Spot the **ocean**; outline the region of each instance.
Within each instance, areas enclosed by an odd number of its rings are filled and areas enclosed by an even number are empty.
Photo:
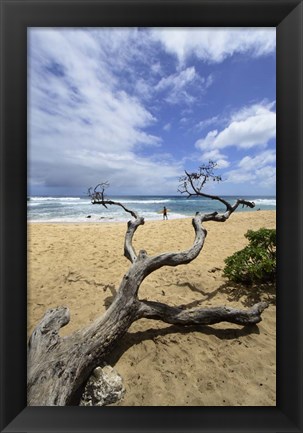
[[[27,205],[27,209],[28,221],[35,222],[71,222],[75,223],[88,222],[116,222],[127,221],[131,219],[131,215],[124,212],[122,208],[117,206],[108,206],[108,209],[100,205],[92,205],[89,196],[81,197],[58,197],[34,196],[28,198]],[[194,216],[196,212],[206,213],[204,212],[224,211],[225,207],[217,201],[204,198],[187,198],[184,196],[113,196],[109,199],[120,202],[127,208],[134,210],[147,220],[161,220],[162,216],[161,212],[164,206],[168,209],[168,218],[173,219]],[[255,202],[256,207],[252,209],[240,206],[236,211],[252,212],[259,210],[276,210],[276,197],[270,196],[247,196],[242,198]],[[239,197],[225,196],[224,198],[232,203]]]

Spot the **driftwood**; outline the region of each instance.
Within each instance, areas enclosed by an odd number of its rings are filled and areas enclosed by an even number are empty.
[[[184,309],[169,306],[163,303],[141,300],[137,297],[140,285],[147,276],[156,270],[164,266],[176,266],[189,263],[197,257],[202,250],[207,233],[202,223],[206,221],[224,222],[240,204],[254,207],[251,203],[244,200],[237,200],[233,206],[226,202],[226,211],[222,214],[215,213],[207,214],[196,214],[192,221],[195,237],[193,244],[187,251],[165,253],[150,257],[147,252],[142,250],[137,254],[133,246],[133,237],[138,227],[144,224],[144,219],[120,203],[104,199],[104,184],[101,184],[101,193],[91,192],[92,203],[96,204],[120,206],[134,218],[128,222],[124,246],[124,255],[131,263],[129,270],[123,277],[115,299],[105,314],[89,326],[66,337],[59,337],[59,330],[69,322],[69,309],[62,307],[49,310],[34,330],[28,342],[28,405],[36,406],[67,405],[72,404],[75,395],[79,387],[83,385],[93,371],[111,351],[133,322],[143,318],[159,320],[170,324],[187,325],[207,325],[223,322],[230,322],[243,326],[256,324],[261,321],[261,314],[268,304],[261,302],[246,310],[240,310],[224,307]]]

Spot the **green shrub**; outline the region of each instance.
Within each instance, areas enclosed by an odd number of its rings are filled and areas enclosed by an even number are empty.
[[[242,283],[247,285],[251,285],[255,283],[268,283],[275,282],[276,274],[276,229],[271,229],[262,228],[257,231],[250,230],[244,235],[249,241],[249,245],[227,258],[225,260],[226,265],[224,269],[224,274],[228,279],[237,283]]]

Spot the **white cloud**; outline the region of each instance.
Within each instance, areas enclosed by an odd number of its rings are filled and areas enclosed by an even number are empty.
[[[253,170],[259,168],[257,167],[262,167],[268,164],[272,164],[276,162],[276,156],[274,151],[270,150],[269,150],[259,154],[254,157],[248,156],[244,156],[238,164],[238,167],[244,170]]]
[[[216,161],[218,169],[221,169],[229,167],[230,163],[225,159],[217,159]]]
[[[213,117],[206,119],[201,120],[196,126],[196,127],[198,130],[202,130],[212,125],[217,123],[219,118],[218,116],[213,116]]]
[[[151,69],[152,73],[156,75],[161,75],[162,71],[162,68],[160,63],[159,61],[157,62],[153,64],[152,63]]]
[[[180,72],[161,79],[157,85],[155,89],[155,90],[160,91],[168,89],[172,89],[175,91],[181,90],[194,80],[197,76],[196,71],[194,67],[188,67]]]
[[[245,120],[250,117],[252,117],[256,115],[261,115],[269,113],[267,112],[269,111],[274,112],[271,110],[275,107],[276,103],[275,101],[270,102],[264,101],[263,101],[258,104],[251,104],[253,105],[243,107],[239,110],[232,113],[231,118],[232,121],[240,121]]]
[[[172,104],[185,103],[193,103],[196,99],[198,93],[200,94],[205,92],[206,89],[213,83],[213,79],[211,75],[206,78],[200,76],[196,71],[195,67],[192,66],[185,69],[183,69],[173,74],[167,76],[163,76],[159,82],[150,90],[153,92],[164,92],[164,97],[165,101]],[[195,95],[191,90],[191,86],[195,85]]]
[[[276,160],[276,156],[274,150],[267,150],[260,153],[255,156],[246,156],[240,160],[235,169],[225,173],[227,181],[236,184],[247,183],[253,185],[258,185],[262,187],[267,189],[271,189],[275,187],[276,179],[276,168],[275,164]]]
[[[164,194],[172,191],[176,191],[181,170],[180,165],[164,155],[154,161],[145,158],[141,158],[132,152],[124,153],[120,155],[115,152],[91,152],[79,149],[72,159],[71,155],[65,159],[60,159],[51,165],[49,160],[40,161],[36,168],[35,185],[45,185],[49,187],[61,187],[63,184],[65,188],[74,187],[82,188],[81,192],[86,192],[87,188],[95,185],[99,182],[107,180],[110,182],[110,194],[126,193],[131,190],[133,194],[140,193]]]
[[[178,104],[182,105],[187,104],[191,104],[196,101],[198,96],[204,94],[208,87],[212,85],[214,81],[212,75],[206,77],[202,77],[197,73],[196,68],[192,66],[167,75],[162,71],[156,78],[153,73],[147,77],[138,76],[134,84],[134,90],[138,97],[148,102],[152,100],[156,94],[163,100],[168,103],[173,105]]]
[[[161,138],[148,133],[145,128],[154,124],[156,120],[137,98],[117,88],[117,80],[107,63],[102,60],[103,52],[93,33],[80,30],[59,30],[31,29],[30,34],[29,80],[29,142],[30,176],[33,183],[40,184],[44,180],[45,184],[83,183],[83,179],[92,176],[85,176],[86,171],[95,174],[105,172],[111,163],[113,171],[123,169],[122,161],[128,166],[125,173],[133,171],[134,175],[144,164],[144,159],[135,156],[135,151],[143,146],[160,146]],[[112,156],[106,157],[106,153],[123,158],[115,160]],[[150,164],[154,173],[157,169],[156,164]],[[145,160],[146,166],[151,162]]]
[[[213,30],[207,29],[87,29],[40,29],[34,28],[29,31],[29,173],[32,184],[61,186],[76,185],[90,186],[100,179],[108,180],[118,189],[127,185],[135,191],[139,188],[144,191],[144,184],[151,193],[164,192],[164,188],[175,192],[176,181],[183,169],[183,159],[179,163],[166,154],[160,134],[171,129],[178,119],[190,130],[197,121],[191,104],[200,100],[207,88],[213,84],[213,75],[202,77],[190,61],[192,55],[206,62],[218,62],[239,52],[257,56],[268,54],[274,50],[274,31],[257,30],[253,31],[219,30],[214,38]],[[203,157],[213,159],[224,169],[230,165],[228,156],[221,150],[232,145],[244,148],[263,146],[275,135],[275,114],[270,104],[262,103],[243,108],[230,116],[227,124],[217,115],[200,122],[199,127],[204,128],[214,125],[211,132],[197,141],[196,145]],[[258,169],[269,178],[271,166],[269,162]],[[172,57],[163,55],[163,48],[178,59],[177,67]],[[161,157],[155,158],[156,151]],[[248,160],[241,163],[248,165]]]
[[[203,161],[212,160],[218,163],[218,168],[225,169],[231,167],[231,162],[234,157],[231,150],[227,153],[222,154],[223,149],[227,150],[233,147],[239,150],[247,150],[249,153],[240,160],[232,169],[224,171],[223,175],[226,185],[238,185],[241,190],[244,184],[248,189],[251,185],[252,190],[258,188],[264,192],[274,192],[276,180],[276,157],[274,149],[261,150],[267,147],[270,140],[275,138],[276,126],[276,114],[273,110],[276,103],[263,101],[258,104],[243,107],[231,114],[226,127],[220,131],[218,129],[211,131],[203,138],[196,142],[196,148],[202,151],[201,158]],[[219,123],[219,118],[213,117],[214,122]],[[209,124],[213,123],[211,118]],[[259,149],[259,153],[255,152]]]
[[[227,168],[230,164],[227,156],[223,154],[217,149],[212,149],[214,150],[204,152],[201,157],[201,161],[207,162],[209,161],[213,161],[217,164],[217,168],[220,169]]]
[[[249,107],[245,107],[236,113],[234,113],[228,126],[221,131],[215,130],[209,132],[206,137],[199,140],[195,144],[197,148],[202,150],[217,149],[222,149],[230,146],[234,146],[240,149],[248,149],[256,146],[265,147],[269,141],[276,137],[276,116],[275,112],[271,111],[272,104],[259,103],[261,104],[255,104]]]
[[[191,56],[195,56],[200,60],[213,63],[221,62],[227,58],[237,53],[248,53],[253,56],[257,57],[267,55],[275,51],[276,43],[276,35],[275,28],[214,28],[157,28],[152,30],[152,37],[161,43],[167,52],[177,57],[178,61],[182,64]]]

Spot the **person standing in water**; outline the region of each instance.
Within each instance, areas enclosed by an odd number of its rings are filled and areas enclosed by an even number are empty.
[[[163,220],[166,219],[167,221],[168,217],[167,214],[167,210],[165,206],[164,205],[163,212]]]

